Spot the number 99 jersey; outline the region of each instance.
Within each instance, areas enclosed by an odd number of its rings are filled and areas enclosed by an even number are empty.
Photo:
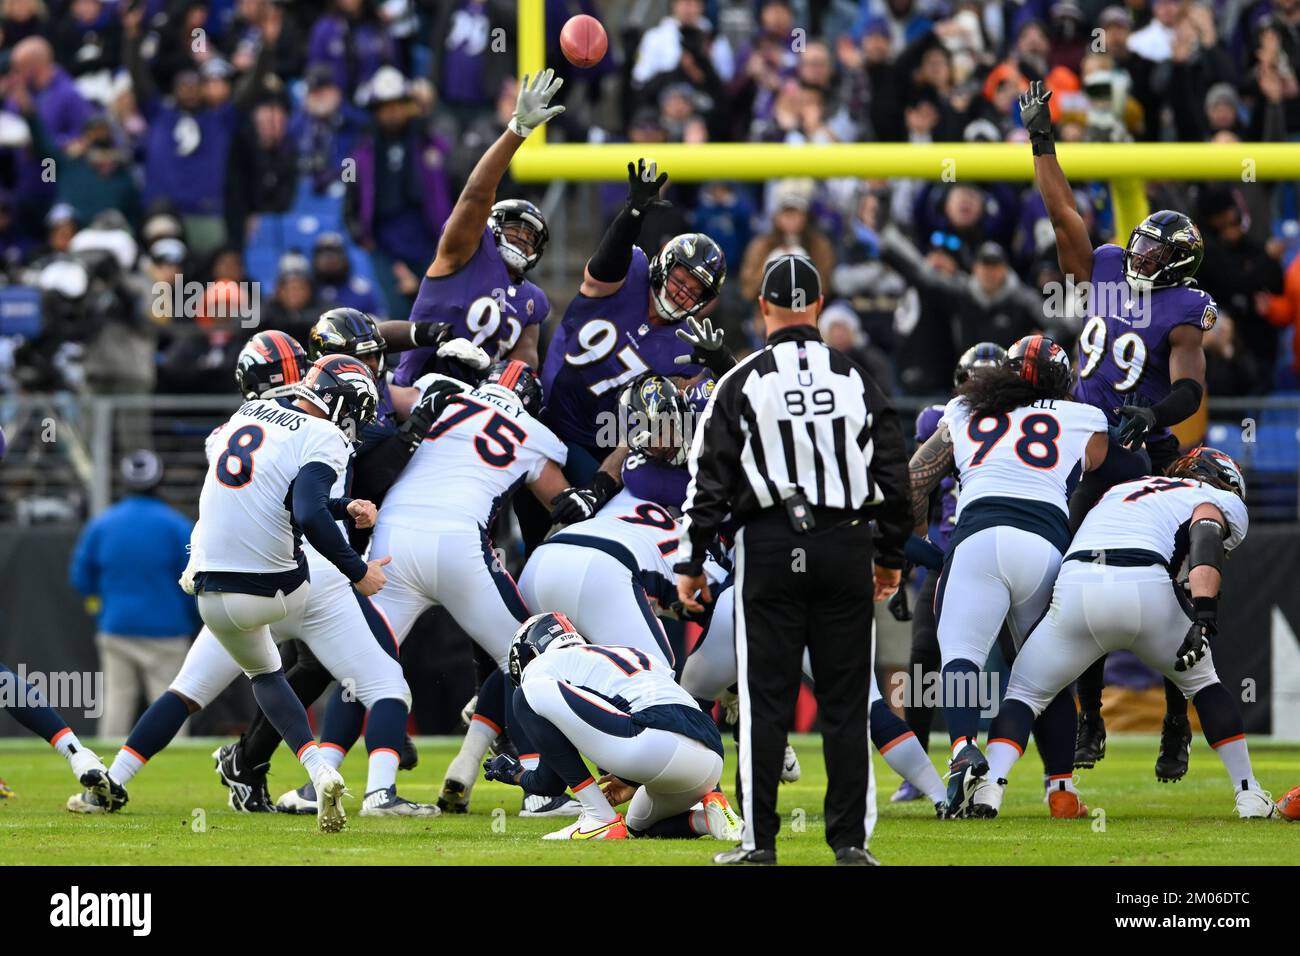
[[[973,418],[965,398],[955,398],[945,406],[942,419],[951,437],[960,486],[957,508],[958,521],[966,508],[981,498],[996,497],[1047,502],[1068,514],[1068,498],[1082,474],[1085,449],[1093,434],[1107,431],[1106,417],[1098,408],[1073,401],[1040,400],[998,416]]]
[[[1089,311],[1091,315],[1080,334],[1078,362],[1079,378],[1072,395],[1076,400],[1102,409],[1111,425],[1119,422],[1118,408],[1126,404],[1152,406],[1167,397],[1171,386],[1169,371],[1169,334],[1178,325],[1192,325],[1207,331],[1216,323],[1217,309],[1214,299],[1202,290],[1186,286],[1164,287],[1143,295],[1133,294],[1124,275],[1124,249],[1108,243],[1095,250]],[[1163,426],[1151,432],[1147,441],[1156,441],[1170,434]]]

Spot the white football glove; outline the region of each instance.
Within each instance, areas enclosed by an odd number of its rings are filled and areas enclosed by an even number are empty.
[[[195,594],[197,589],[194,579],[196,571],[197,557],[199,557],[191,546],[189,558],[180,578],[179,577],[178,583],[184,593],[191,596]],[[197,533],[198,527],[197,522],[193,531]]]
[[[436,353],[438,357],[455,359],[477,371],[484,371],[492,364],[492,360],[486,351],[464,338],[457,338],[449,341],[440,346]]]
[[[509,130],[519,136],[525,138],[539,126],[563,112],[566,108],[562,105],[552,107],[547,105],[563,84],[563,80],[554,76],[554,70],[548,68],[533,78],[530,85],[530,76],[526,74],[520,83],[515,111],[508,125]]]

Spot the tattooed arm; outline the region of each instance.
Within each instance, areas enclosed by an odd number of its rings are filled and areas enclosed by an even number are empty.
[[[952,469],[954,460],[952,443],[946,424],[941,423],[932,436],[916,451],[911,460],[909,466],[913,512],[917,523],[914,533],[925,538],[928,528],[929,494]]]

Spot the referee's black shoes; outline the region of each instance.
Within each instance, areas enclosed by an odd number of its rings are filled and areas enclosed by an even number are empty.
[[[736,846],[735,848],[715,854],[712,863],[722,865],[776,865],[776,851],[756,848],[748,850],[741,846]]]
[[[859,847],[843,847],[835,851],[836,865],[873,866],[881,866],[880,862],[867,849]]]

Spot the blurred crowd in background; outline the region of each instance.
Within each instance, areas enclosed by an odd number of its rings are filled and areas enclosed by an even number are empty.
[[[515,100],[515,3],[504,0],[48,0],[1,0],[0,18],[0,392],[230,393],[237,350],[257,329],[280,328],[302,338],[319,311],[340,304],[404,318],[465,175],[508,119]],[[1300,141],[1300,0],[1127,0],[1002,0],[545,0],[550,63],[566,77],[566,113],[548,128],[552,140],[635,143],[645,156],[660,142],[1026,142],[1015,101],[1030,80],[1045,79],[1060,140],[1137,141],[1174,141]],[[924,397],[948,392],[957,355],[976,340],[1010,341],[1038,328],[1071,343],[1082,322],[1044,304],[1044,289],[1061,282],[1050,225],[1031,183],[793,180],[668,185],[672,204],[641,232],[648,252],[677,231],[702,230],[722,244],[730,267],[719,315],[739,351],[756,340],[752,309],[763,264],[773,253],[803,249],[830,281],[822,332],[832,344],[854,352],[889,391]],[[1218,300],[1221,318],[1206,338],[1211,396],[1295,390],[1300,362],[1300,196],[1294,183],[1151,184],[1150,206],[1184,209],[1198,221],[1208,246],[1198,281]],[[565,266],[546,283],[555,323],[575,289],[602,222],[587,215],[545,253]],[[598,16],[610,31],[610,55],[592,69],[571,68],[557,52],[560,25],[580,11]],[[1079,206],[1098,243],[1116,238],[1106,183],[1074,182]],[[624,194],[618,181],[595,191],[609,216]],[[539,187],[505,183],[499,195],[541,198]]]

